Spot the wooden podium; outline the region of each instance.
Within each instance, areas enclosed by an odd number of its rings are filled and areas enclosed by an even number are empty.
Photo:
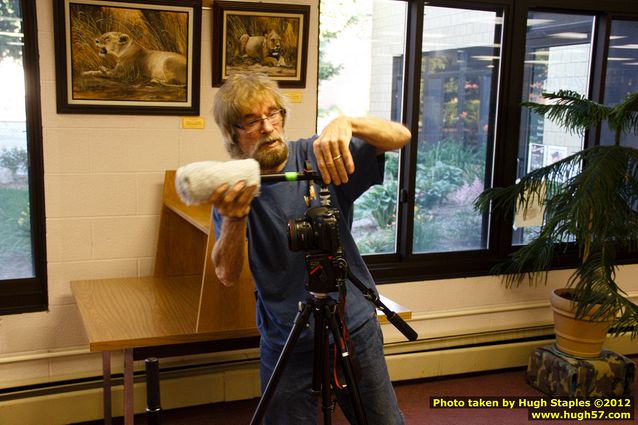
[[[175,190],[175,171],[166,171],[155,264],[153,276],[72,281],[71,288],[89,340],[89,347],[92,352],[103,352],[103,388],[105,424],[111,425],[111,351],[122,350],[124,355],[124,424],[132,425],[134,420],[133,401],[133,360],[138,359],[219,351],[258,346],[258,332],[256,327],[254,285],[246,259],[240,281],[232,287],[224,287],[216,277],[210,256],[215,239],[210,204],[188,206],[181,202]]]
[[[211,258],[211,254],[215,240],[214,229],[211,217],[211,203],[192,206],[185,205],[178,197],[175,187],[175,170],[166,171],[163,194],[163,204],[161,213],[154,276],[175,276],[196,275],[201,276],[201,290],[199,298],[195,332],[209,332],[227,329],[256,329],[254,283],[249,269],[247,252],[240,281],[232,287],[224,287],[216,277]]]

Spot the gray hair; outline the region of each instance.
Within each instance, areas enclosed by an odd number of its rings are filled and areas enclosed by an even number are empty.
[[[235,140],[236,132],[235,126],[246,114],[251,112],[252,106],[271,100],[275,103],[276,108],[286,109],[286,98],[279,88],[276,82],[263,73],[239,72],[230,75],[215,95],[213,110],[214,118],[222,133],[226,149],[232,158],[243,158],[243,153]]]

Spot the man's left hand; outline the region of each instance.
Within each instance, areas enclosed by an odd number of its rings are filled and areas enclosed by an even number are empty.
[[[336,185],[344,184],[348,182],[348,175],[353,173],[355,169],[354,163],[349,149],[349,145],[352,137],[352,127],[348,117],[343,116],[335,119],[328,124],[317,139],[313,142],[313,148],[324,184],[328,184],[332,183]]]

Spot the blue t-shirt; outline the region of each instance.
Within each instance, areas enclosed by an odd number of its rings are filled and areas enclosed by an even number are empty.
[[[303,197],[308,194],[308,181],[293,182],[263,183],[260,189],[260,195],[253,200],[248,220],[248,250],[250,269],[256,284],[257,310],[257,325],[263,342],[277,349],[284,345],[293,325],[300,301],[305,301],[310,297],[306,287],[308,280],[304,251],[293,251],[289,249],[288,220],[303,218],[308,207]],[[340,211],[339,232],[344,253],[351,273],[376,293],[375,284],[356,246],[350,230],[352,222],[354,201],[371,186],[383,182],[384,164],[384,155],[377,155],[376,148],[354,138],[349,145],[355,165],[355,172],[349,176],[349,183],[338,186],[330,185],[331,205]],[[353,332],[376,313],[375,306],[364,298],[360,291],[348,280],[346,303],[346,327]],[[305,160],[310,160],[314,170],[319,170],[312,147],[315,137],[289,143],[289,157],[283,172],[303,172]],[[295,347],[297,351],[313,349],[314,320],[311,316],[310,325],[303,330]],[[214,214],[216,236],[221,228],[222,218],[215,209]],[[318,199],[312,202],[311,207],[319,207],[319,185],[314,183]]]

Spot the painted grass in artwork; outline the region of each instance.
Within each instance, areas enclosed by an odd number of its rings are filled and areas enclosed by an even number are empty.
[[[188,14],[184,12],[106,7],[82,4],[76,4],[71,7],[70,25],[72,37],[71,44],[72,53],[73,95],[74,100],[91,100],[95,99],[114,101],[120,100],[146,102],[185,102],[188,97],[187,87],[183,86],[159,85],[141,75],[139,69],[133,68],[113,79],[83,75],[84,72],[102,69],[112,70],[117,63],[112,55],[101,57],[96,46],[96,39],[106,32],[120,32],[128,35],[138,44],[147,49],[178,53],[187,57],[193,53],[188,51]]]
[[[165,12],[134,9],[103,7],[77,4],[72,8],[71,25],[73,52],[72,58],[74,74],[106,65],[114,66],[114,62],[105,63],[106,59],[99,56],[95,46],[95,39],[104,33],[113,31],[125,33],[131,36],[140,44],[149,49],[174,52],[186,55],[188,52],[187,13]]]
[[[298,48],[301,20],[297,18],[268,17],[264,16],[259,17],[230,14],[228,18],[226,34],[225,33],[227,74],[237,71],[249,69],[256,72],[264,72],[275,77],[294,77],[297,71]],[[254,58],[248,57],[242,53],[240,40],[243,35],[254,36],[262,36],[272,30],[281,37],[281,54],[285,60],[286,65],[282,67],[263,66]]]

